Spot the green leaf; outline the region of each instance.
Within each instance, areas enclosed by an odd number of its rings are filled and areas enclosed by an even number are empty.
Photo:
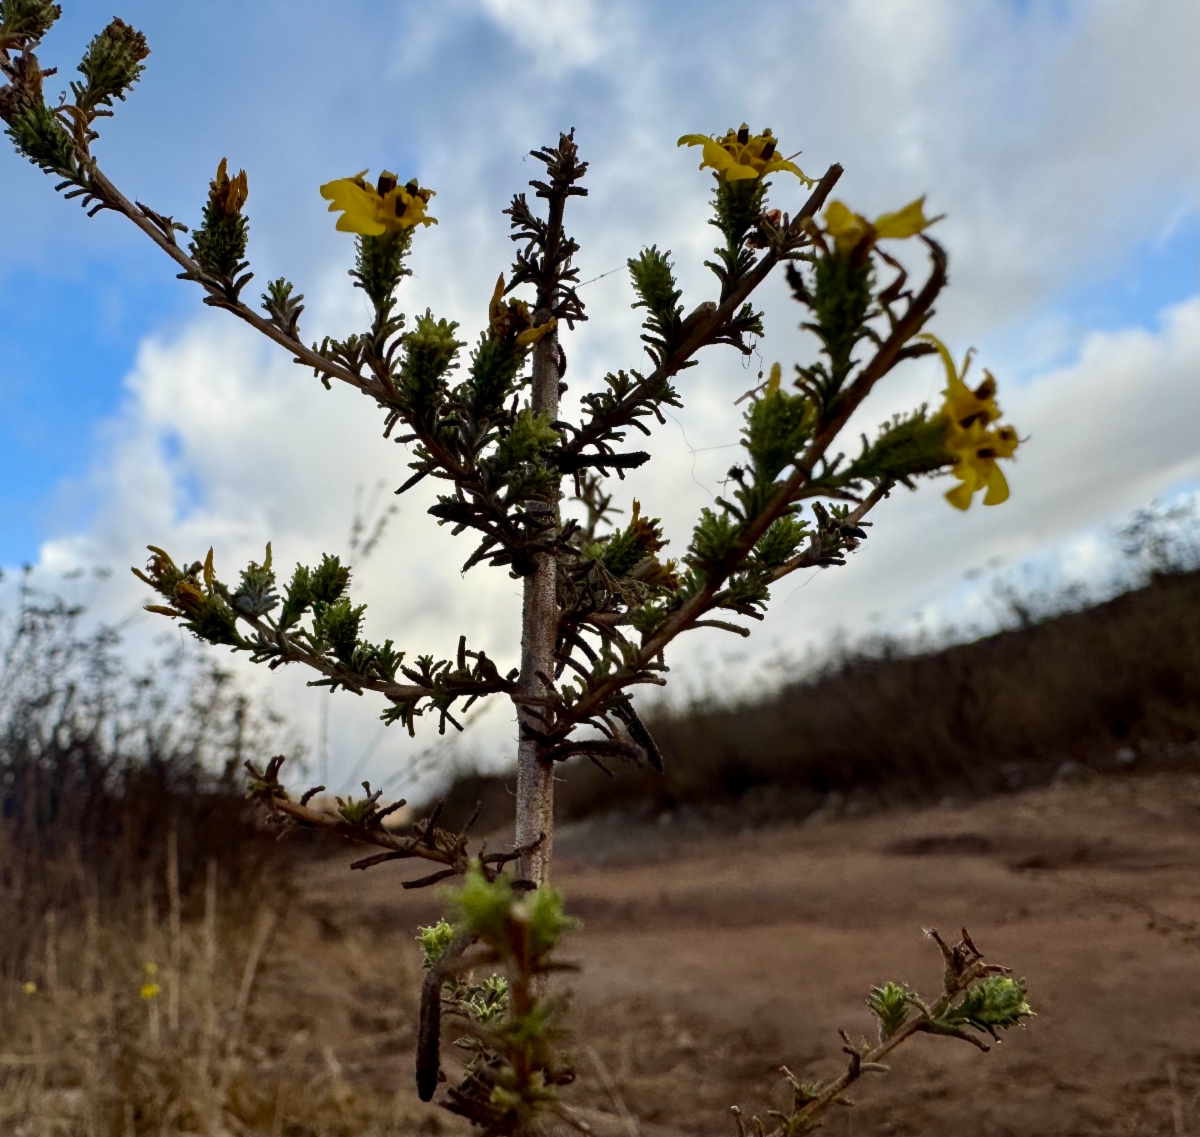
[[[465,394],[473,414],[478,418],[492,417],[502,408],[517,387],[517,377],[526,353],[506,340],[486,332],[481,335],[478,346],[472,354]]]
[[[795,553],[808,532],[808,524],[791,515],[786,515],[777,519],[758,542],[755,547],[754,553],[756,561],[766,569],[774,569],[786,563]]]
[[[378,313],[390,314],[392,295],[405,275],[412,275],[403,262],[411,246],[412,229],[403,229],[380,236],[359,236],[356,241],[356,266],[349,274],[355,281],[355,286],[365,291]]]
[[[310,602],[320,602],[331,605],[342,596],[349,584],[351,569],[347,566],[341,565],[339,557],[324,554],[321,563],[316,569],[310,570],[309,585]]]
[[[86,80],[85,84],[71,83],[78,107],[85,111],[91,111],[100,106],[111,106],[114,98],[124,100],[128,89],[138,80],[144,69],[143,61],[151,53],[144,35],[118,18],[114,18],[107,27],[90,41],[78,69]]]
[[[232,599],[234,607],[248,615],[256,617],[268,613],[278,605],[279,599],[274,590],[275,576],[271,568],[271,548],[269,543],[263,564],[252,562],[241,573],[241,584]]]
[[[908,1014],[908,991],[905,986],[889,980],[881,986],[871,988],[866,1003],[879,1020],[880,1041],[885,1040],[895,1034],[906,1021]]]
[[[444,918],[432,925],[418,927],[416,938],[422,947],[423,955],[423,968],[428,969],[438,961],[458,934],[458,930]]]
[[[547,414],[536,415],[530,407],[523,407],[517,415],[509,433],[497,447],[495,461],[497,468],[502,471],[510,470],[522,464],[538,460],[561,442],[561,435],[551,426],[551,417]]]
[[[71,137],[43,101],[22,103],[11,95],[12,88],[2,88],[0,92],[0,115],[8,124],[6,133],[20,152],[45,172],[53,173],[78,183],[81,177]]]
[[[1006,1029],[1019,1024],[1023,1018],[1032,1017],[1034,1012],[1026,1000],[1026,986],[1024,981],[1001,975],[993,975],[970,987],[964,994],[960,1003],[946,1011],[937,1022],[954,1028],[966,1024],[997,1039],[996,1029]]]
[[[284,603],[279,620],[279,627],[284,630],[294,625],[311,605],[313,600],[310,569],[297,563],[292,578],[287,587]]]
[[[432,418],[444,400],[446,390],[445,375],[455,367],[458,351],[464,345],[454,337],[458,324],[444,319],[436,320],[428,309],[425,314],[417,318],[416,326],[403,337],[404,358],[400,371],[400,379],[408,407],[413,414],[427,420]]]
[[[349,598],[345,597],[333,604],[325,605],[319,602],[314,612],[313,628],[316,636],[330,647],[337,658],[344,663],[350,664],[354,655],[365,605],[353,606]]]
[[[556,891],[543,884],[524,901],[528,922],[528,939],[529,949],[534,960],[542,961],[552,952],[565,934],[580,927],[580,921],[565,914],[562,896]]]
[[[866,324],[872,301],[873,270],[870,258],[861,263],[834,252],[814,258],[813,288],[805,294],[815,318],[802,326],[818,334],[827,361],[800,370],[803,387],[824,409],[828,408],[844,384],[851,370],[853,353],[858,342],[869,334]]]
[[[61,5],[43,0],[0,0],[0,46],[7,50],[13,49],[26,50],[35,45],[45,34],[62,13]]]
[[[647,309],[648,317],[643,326],[651,334],[641,337],[646,341],[650,355],[660,364],[678,344],[683,309],[679,302],[682,293],[677,286],[668,252],[663,253],[653,246],[641,251],[637,258],[630,258],[627,262],[638,298],[631,307]]]
[[[244,192],[246,188],[245,171],[241,172],[234,180],[229,176],[223,159],[210,183],[208,196],[203,210],[202,223],[195,229],[189,249],[203,271],[231,286],[234,278],[246,267],[244,260],[248,243],[248,219],[241,211],[246,193],[238,193],[237,181]]]
[[[489,883],[477,862],[472,864],[456,897],[456,909],[463,923],[474,934],[489,944],[498,947],[507,944],[507,931],[514,899],[510,879],[502,876]]]
[[[615,533],[599,550],[599,558],[610,573],[618,577],[628,576],[635,567],[661,550],[667,543],[663,537],[659,519],[643,517],[640,512],[640,503],[634,500],[631,520],[624,529]]]
[[[898,415],[881,427],[876,442],[868,445],[864,438],[863,451],[847,470],[847,476],[880,479],[894,479],[906,482],[913,477],[938,471],[950,463],[951,457],[946,450],[946,420],[939,416],[929,417],[923,406],[907,416]]]
[[[772,484],[784,468],[791,464],[811,436],[815,423],[815,412],[809,400],[804,394],[790,395],[776,387],[755,398],[746,413],[742,441],[752,460],[756,481]]]
[[[705,507],[693,532],[692,540],[684,560],[691,566],[706,576],[712,576],[721,568],[736,542],[740,531],[740,526],[736,518],[726,511],[717,512]]]

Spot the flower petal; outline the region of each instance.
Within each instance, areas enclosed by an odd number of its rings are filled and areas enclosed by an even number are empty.
[[[944,497],[954,507],[963,511],[969,509],[972,498],[972,491],[967,483],[962,483],[945,493]]]
[[[923,333],[916,337],[920,340],[932,344],[937,350],[942,359],[947,377],[948,387],[948,393],[956,393],[957,387],[964,385],[955,368],[952,356],[943,342],[931,333]]]
[[[834,199],[827,206],[824,217],[825,226],[828,233],[836,237],[858,224],[858,215],[854,214],[842,201]]]
[[[815,184],[815,180],[807,176],[795,163],[785,159],[778,158],[770,160],[765,168],[763,173],[770,173],[782,170],[792,173],[802,182],[809,187]]]
[[[724,147],[710,139],[703,139],[703,158],[700,168],[708,166],[719,172],[725,171],[736,163],[733,158]]]
[[[923,207],[926,197],[922,196],[897,211],[880,215],[873,223],[878,238],[906,238],[918,234],[933,222],[924,216]]]
[[[523,331],[516,338],[516,344],[522,347],[536,344],[549,333],[556,329],[557,319],[552,317],[547,323]]]
[[[1005,476],[998,466],[993,462],[987,485],[987,491],[983,500],[986,506],[999,505],[1009,498],[1009,488]]]
[[[725,181],[756,179],[760,176],[759,171],[753,167],[739,163],[730,158],[728,164],[723,171]]]

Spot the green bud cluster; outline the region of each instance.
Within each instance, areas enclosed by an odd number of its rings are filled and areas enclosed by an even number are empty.
[[[683,310],[680,300],[682,293],[676,283],[672,264],[668,259],[671,252],[661,253],[656,246],[651,246],[627,261],[637,298],[632,307],[645,309],[648,314],[644,327],[647,333],[642,338],[656,364],[662,365],[680,344]]]
[[[28,51],[33,49],[62,14],[61,5],[50,0],[0,0],[0,50],[13,50]]]
[[[73,81],[71,87],[77,107],[86,113],[101,107],[112,107],[112,99],[124,100],[128,91],[140,77],[144,69],[144,61],[150,53],[145,35],[115,17],[106,28],[91,40],[78,69],[85,79],[84,83]]]
[[[539,993],[536,978],[557,967],[553,954],[564,936],[579,925],[564,912],[561,897],[546,885],[527,893],[514,888],[510,877],[489,875],[476,860],[451,898],[451,918],[418,930],[426,969],[440,966],[451,946],[466,936],[478,945],[479,962],[499,966],[504,972],[477,981],[460,969],[446,975],[441,984],[441,1005],[463,1026],[464,1034],[454,1044],[470,1055],[463,1080],[448,1090],[446,1106],[489,1132],[527,1132],[535,1116],[557,1104],[557,1087],[573,1076],[555,1052],[565,1001]]]
[[[991,975],[967,990],[959,1003],[952,1007],[939,1017],[938,1022],[950,1026],[966,1025],[997,1039],[997,1029],[1008,1029],[1021,1024],[1022,1020],[1035,1014],[1025,998],[1027,993],[1025,981],[1005,975]]]

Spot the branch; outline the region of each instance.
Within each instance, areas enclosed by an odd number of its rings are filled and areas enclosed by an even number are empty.
[[[962,940],[951,948],[934,929],[925,932],[938,946],[946,963],[942,994],[934,1004],[928,1006],[913,992],[894,982],[873,990],[867,1002],[879,1020],[880,1040],[874,1048],[864,1039],[856,1045],[842,1029],[843,1051],[849,1058],[846,1071],[830,1084],[800,1082],[785,1065],[781,1069],[793,1091],[793,1107],[788,1115],[772,1109],[769,1114],[781,1121],[768,1137],[783,1137],[814,1132],[821,1125],[821,1116],[834,1104],[851,1105],[843,1093],[865,1073],[884,1073],[890,1068],[881,1061],[915,1034],[924,1033],[960,1038],[987,1052],[989,1046],[957,1025],[964,1021],[997,1037],[994,1031],[1015,1026],[1034,1013],[1025,1000],[1025,983],[1007,978],[1012,969],[985,963],[966,929],[962,929]],[[731,1108],[740,1136],[746,1134],[739,1108]],[[764,1137],[762,1123],[755,1118],[756,1133]],[[953,1006],[960,995],[964,1002]],[[917,1016],[907,1017],[914,1008]]]
[[[356,374],[314,351],[297,338],[292,337],[240,301],[232,302],[220,292],[213,296],[216,306],[226,308],[267,337],[292,352],[300,362],[319,372],[355,387],[382,402],[386,393],[380,383]],[[95,195],[107,206],[122,214],[131,221],[183,269],[188,278],[204,283],[206,276],[198,264],[154,222],[154,211],[136,207],[121,192],[96,166],[92,167],[91,180]]]
[[[277,754],[262,771],[248,761],[244,765],[250,776],[248,794],[271,812],[298,826],[325,830],[359,843],[383,848],[385,853],[351,863],[350,869],[365,869],[387,861],[405,859],[422,859],[447,866],[444,871],[404,884],[405,888],[422,887],[450,876],[466,874],[472,859],[478,859],[488,880],[494,880],[504,866],[529,850],[519,849],[502,853],[467,855],[468,831],[478,815],[478,809],[464,828],[457,833],[436,826],[443,805],[440,801],[429,816],[412,824],[410,835],[403,836],[383,826],[384,819],[407,804],[404,798],[381,808],[377,804],[381,791],[370,791],[369,783],[363,782],[368,797],[359,801],[338,799],[339,809],[337,813],[309,808],[307,802],[315,791],[306,792],[299,803],[293,802],[277,777],[286,757]]]
[[[796,458],[791,475],[780,483],[765,507],[742,528],[726,559],[727,568],[712,577],[653,633],[625,666],[588,692],[570,708],[569,720],[573,725],[595,714],[613,693],[633,681],[632,675],[652,665],[670,642],[708,612],[724,583],[744,560],[767,530],[802,494],[814,470],[845,423],[878,382],[898,362],[906,343],[921,330],[933,312],[933,304],[946,282],[946,255],[939,244],[921,235],[931,254],[932,270],[920,294],[909,300],[904,314],[894,321],[891,332],[839,398],[802,455]]]
[[[884,1058],[916,1033],[946,1034],[970,1042],[986,1053],[990,1047],[968,1034],[941,1026],[938,1021],[950,1008],[955,999],[976,982],[991,975],[1008,973],[1011,969],[985,963],[966,930],[962,930],[963,941],[952,948],[947,945],[934,928],[928,928],[925,933],[936,942],[948,962],[943,993],[937,1001],[873,1048],[860,1050],[847,1047],[842,1049],[852,1056],[847,1071],[839,1078],[825,1087],[791,1118],[790,1132],[810,1132],[812,1127],[811,1123],[842,1096],[845,1090],[866,1072],[884,1072],[888,1068],[881,1064]],[[842,1038],[849,1041],[843,1031]]]
[[[828,567],[830,563],[829,559],[823,555],[819,534],[809,544],[806,549],[777,568],[772,575],[772,583],[800,569],[814,567]],[[889,494],[895,483],[891,481],[881,482],[845,519],[841,525],[856,527],[875,506]],[[840,560],[832,563],[842,563]]]

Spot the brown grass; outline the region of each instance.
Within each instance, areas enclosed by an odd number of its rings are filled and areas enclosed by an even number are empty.
[[[438,1132],[413,1093],[399,1095],[377,1086],[351,1085],[342,1064],[355,1048],[343,1049],[340,1061],[324,1036],[321,1021],[343,1009],[362,1009],[358,989],[365,983],[395,1042],[397,1026],[414,1018],[419,958],[415,950],[376,953],[369,975],[351,945],[324,953],[323,976],[337,986],[334,1003],[310,1012],[305,1002],[328,994],[293,981],[313,949],[283,918],[283,898],[269,891],[258,895],[221,887],[214,863],[204,911],[197,921],[160,921],[151,906],[140,929],[123,921],[89,918],[83,928],[44,919],[36,925],[43,958],[30,968],[36,992],[11,981],[3,984],[0,1007],[5,1039],[0,1060],[0,1132],[18,1134],[262,1133],[279,1135]],[[157,962],[159,992],[145,998],[146,963]],[[378,1029],[367,1028],[355,1041],[377,1043]],[[306,932],[319,944],[320,934],[310,926]]]

